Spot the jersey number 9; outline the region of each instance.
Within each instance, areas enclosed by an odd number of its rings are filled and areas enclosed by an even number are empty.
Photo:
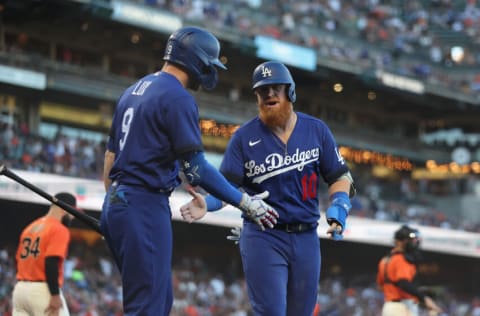
[[[123,150],[124,147],[128,136],[131,124],[133,120],[134,110],[131,106],[125,112],[123,116],[122,123],[122,137],[120,138],[119,145],[120,150]]]

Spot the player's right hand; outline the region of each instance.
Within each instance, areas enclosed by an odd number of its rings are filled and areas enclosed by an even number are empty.
[[[265,191],[261,193],[253,196],[248,195],[247,193],[243,193],[243,195],[239,207],[246,215],[249,219],[256,223],[261,229],[263,231],[267,227],[272,228],[276,225],[279,215],[275,209],[264,201],[269,195],[269,191]]]
[[[196,220],[203,218],[207,212],[207,206],[204,198],[202,194],[198,193],[191,187],[187,191],[193,198],[191,201],[181,206],[180,211],[183,219],[188,222],[191,223]]]

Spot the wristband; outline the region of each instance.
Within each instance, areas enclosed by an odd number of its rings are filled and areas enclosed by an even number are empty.
[[[332,194],[331,199],[331,205],[337,205],[343,208],[346,212],[348,214],[350,210],[351,206],[350,200],[348,195],[346,192],[340,191]]]
[[[345,228],[346,221],[351,205],[347,192],[335,192],[331,197],[331,203],[326,212],[326,218],[329,225],[334,221],[338,222],[342,227],[342,233]]]
[[[216,211],[222,208],[223,204],[221,200],[216,198],[212,195],[210,194],[205,197],[206,207],[207,205],[207,211],[210,212]]]

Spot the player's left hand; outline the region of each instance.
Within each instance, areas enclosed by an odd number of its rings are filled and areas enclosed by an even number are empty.
[[[181,206],[180,211],[183,219],[189,223],[191,223],[196,220],[203,218],[207,212],[207,206],[204,198],[202,194],[198,193],[191,187],[187,191],[193,198],[191,201]]]
[[[342,240],[343,238],[343,231],[342,226],[336,223],[337,222],[332,222],[332,223],[327,230],[327,234],[329,237],[329,239],[336,240]]]
[[[62,302],[59,294],[56,295],[52,295],[51,297],[48,305],[44,312],[46,315],[51,316],[58,316],[61,308],[63,307]]]
[[[235,244],[238,244],[240,239],[241,233],[242,228],[240,227],[235,227],[230,230],[231,231],[231,235],[228,235],[226,238],[229,240],[234,241]]]

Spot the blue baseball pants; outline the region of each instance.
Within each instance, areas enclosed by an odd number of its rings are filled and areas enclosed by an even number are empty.
[[[171,275],[172,245],[171,211],[169,205],[168,194],[149,191],[144,188],[124,185],[120,185],[111,187],[105,198],[101,218],[101,229],[122,276],[124,316],[169,316],[173,301],[173,295]]]
[[[315,229],[299,233],[293,233],[272,229],[260,230],[256,224],[245,221],[239,242],[244,272],[246,280],[249,298],[255,316],[311,316],[315,306],[320,275],[320,265],[321,259],[319,238]]]

